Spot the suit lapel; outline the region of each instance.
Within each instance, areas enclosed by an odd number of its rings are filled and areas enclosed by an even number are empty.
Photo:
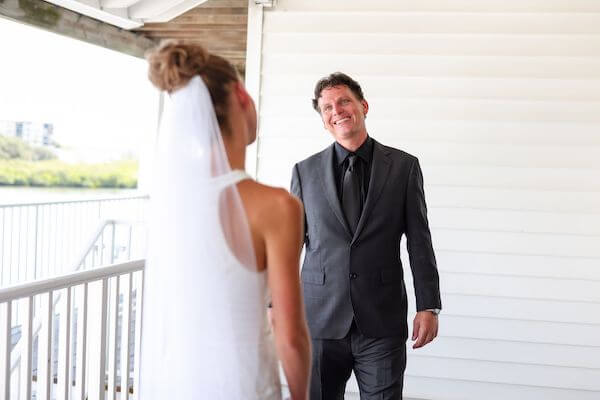
[[[321,170],[323,173],[318,174],[323,188],[323,191],[333,212],[340,223],[350,238],[352,236],[345,219],[337,193],[337,186],[333,169],[334,157],[334,145],[332,145],[321,154]]]
[[[373,139],[373,154],[368,192],[366,198],[364,207],[353,238],[352,243],[356,241],[364,227],[384,187],[388,177],[391,164],[391,162],[388,156],[389,152],[381,145]]]

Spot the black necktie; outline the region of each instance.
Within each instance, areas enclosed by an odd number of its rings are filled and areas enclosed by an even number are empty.
[[[361,188],[358,164],[359,160],[355,154],[352,154],[347,157],[348,166],[344,174],[342,188],[342,206],[349,227],[353,235],[355,233],[361,213]]]

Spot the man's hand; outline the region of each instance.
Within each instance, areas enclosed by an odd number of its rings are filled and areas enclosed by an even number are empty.
[[[437,336],[438,330],[438,316],[430,311],[421,311],[416,313],[413,323],[413,328],[412,341],[416,341],[413,345],[413,349],[421,348],[433,340]]]

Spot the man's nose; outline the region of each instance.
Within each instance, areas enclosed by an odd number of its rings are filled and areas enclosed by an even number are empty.
[[[335,115],[337,115],[341,113],[342,112],[342,108],[339,104],[335,104],[333,107],[334,116]]]

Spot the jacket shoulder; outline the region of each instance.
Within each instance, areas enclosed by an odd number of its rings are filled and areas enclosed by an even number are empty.
[[[296,164],[300,169],[308,167],[312,167],[315,163],[319,163],[327,151],[330,150],[331,146],[328,146],[328,147],[308,157],[301,161],[300,161]]]
[[[419,160],[417,157],[409,153],[399,149],[389,146],[384,145],[378,142],[376,142],[381,148],[385,152],[394,159],[398,159],[407,162],[412,163]]]

